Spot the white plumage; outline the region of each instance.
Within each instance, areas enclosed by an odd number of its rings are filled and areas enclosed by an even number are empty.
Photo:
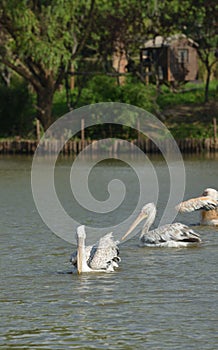
[[[119,256],[118,241],[114,241],[112,234],[113,233],[109,233],[102,237],[97,243],[92,246],[85,247],[85,240],[86,236],[84,224],[77,228],[77,250],[71,256],[70,260],[75,268],[79,273],[86,272],[106,272],[113,271],[119,266],[118,264],[121,260]]]
[[[202,195],[198,197],[190,199],[180,203],[176,206],[176,210],[177,210],[181,213],[187,213],[192,212],[197,210],[201,210],[201,215],[200,222],[202,225],[206,225],[217,226],[218,224],[218,191],[212,188],[209,188],[205,189]]]
[[[186,247],[191,245],[200,243],[201,239],[199,235],[187,226],[181,223],[177,223],[167,224],[150,231],[149,229],[153,223],[156,216],[156,208],[154,203],[148,203],[142,208],[141,212],[122,239],[126,238],[129,233],[132,232],[139,223],[146,218],[146,221],[143,227],[141,234],[139,238],[139,246],[160,247]]]

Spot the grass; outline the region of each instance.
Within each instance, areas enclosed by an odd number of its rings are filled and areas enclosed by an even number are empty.
[[[165,118],[165,124],[171,132],[174,137],[178,139],[193,138],[197,138],[197,139],[213,137],[214,135],[213,120],[215,117],[218,121],[218,102],[217,104],[218,87],[216,81],[212,81],[210,84],[209,97],[209,103],[204,103],[204,84],[202,83],[195,84],[191,83],[186,84],[181,90],[176,93],[171,92],[168,87],[163,87],[162,92],[158,97],[157,101]]]
[[[161,110],[168,108],[172,106],[184,105],[199,104],[204,104],[205,84],[203,83],[193,84],[195,83],[187,83],[186,85],[177,92],[175,93],[171,91],[168,87],[164,86],[162,88],[162,93],[158,96],[157,101],[158,105],[160,106]],[[212,100],[218,97],[218,86],[215,80],[210,83],[209,95],[209,99]]]

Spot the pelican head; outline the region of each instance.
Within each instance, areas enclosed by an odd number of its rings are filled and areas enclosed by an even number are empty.
[[[203,193],[203,196],[208,196],[215,200],[218,200],[218,191],[212,188],[206,188]]]
[[[123,240],[138,226],[141,221],[147,218],[151,218],[152,221],[152,223],[156,215],[156,208],[154,203],[149,203],[145,205],[144,205],[140,213],[136,219],[125,234],[121,239],[122,240]]]
[[[80,238],[85,239],[86,237],[85,226],[83,225],[81,225],[77,227],[77,233],[78,241]]]

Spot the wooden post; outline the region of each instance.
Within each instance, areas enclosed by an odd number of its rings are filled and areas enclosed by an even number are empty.
[[[75,77],[74,72],[75,72],[74,68],[74,64],[72,61],[71,65],[71,69],[70,82],[70,90],[73,90],[75,86]]]
[[[39,119],[36,119],[36,136],[38,143],[40,140],[40,123]]]
[[[81,144],[82,151],[84,149],[85,137],[85,130],[84,132],[85,126],[85,122],[83,117],[81,120],[81,140],[82,146]]]
[[[217,125],[216,118],[213,118],[213,123],[214,137],[214,143],[216,149],[217,139]]]
[[[146,85],[149,85],[149,67],[146,66],[145,71],[145,79]]]

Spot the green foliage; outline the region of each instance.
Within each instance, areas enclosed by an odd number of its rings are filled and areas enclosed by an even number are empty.
[[[135,82],[126,80],[125,84],[118,86],[116,78],[102,75],[98,75],[89,80],[86,86],[82,89],[80,97],[74,108],[78,108],[86,105],[104,102],[118,102],[128,104],[139,107],[151,113],[158,109],[158,108],[155,102],[156,96],[156,90],[154,86],[146,86],[139,81]],[[136,137],[134,132],[127,127],[115,127],[106,125],[103,129],[102,126],[97,126],[91,130],[86,130],[86,137],[97,138],[99,134],[109,137],[121,137],[125,134],[126,137]],[[122,115],[118,115],[115,121],[123,124],[126,122],[134,127],[136,126],[138,116],[135,112]],[[71,97],[75,101],[78,93],[77,89],[74,89]],[[58,93],[56,99],[55,107],[58,107]],[[64,99],[61,101],[66,101],[62,91],[61,95]]]
[[[116,79],[112,77],[102,76],[94,76],[88,83],[86,87],[82,91],[81,96],[79,100],[78,107],[89,104],[103,102],[117,102],[129,104],[134,105],[154,113],[154,108],[156,95],[156,91],[154,85],[146,86],[139,81],[135,82],[127,82],[121,86],[117,84]]]
[[[171,132],[171,133],[175,139],[179,139],[194,138],[199,139],[204,138],[208,138],[213,137],[213,130],[212,123],[210,124],[205,124],[198,122],[194,122],[196,123],[181,123],[172,125],[168,127]]]
[[[141,83],[142,82],[132,83],[131,82],[122,86],[122,102],[136,106],[146,110],[152,113],[156,110],[157,110],[156,99],[156,90],[155,86],[151,85],[147,86]]]
[[[1,127],[0,132],[1,137],[15,136],[16,135],[24,137],[30,136],[33,130],[33,112],[31,109],[31,100],[26,84],[20,81],[15,81],[11,87],[0,86],[0,123]]]
[[[55,92],[53,102],[52,109],[52,113],[54,117],[54,119],[56,119],[62,116],[68,112],[69,112],[69,110],[67,106],[66,95],[66,91],[63,87],[62,89]]]
[[[52,109],[53,96],[55,91],[59,88],[71,63],[76,59],[85,44],[86,40],[90,33],[94,0],[36,0],[21,0],[21,1],[9,0],[11,1],[1,0],[0,17],[1,38],[0,39],[0,61],[5,65],[14,71],[29,83],[37,94],[36,103],[36,110],[37,116],[45,130],[53,122]]]
[[[204,103],[204,84],[202,83],[195,84],[193,83],[188,83],[182,88],[176,92],[177,93],[171,91],[168,87],[164,86],[162,86],[162,93],[158,96],[157,100],[157,104],[158,104],[161,110],[178,105],[187,104],[199,104]],[[216,94],[216,89],[217,89],[215,80],[214,82],[213,80],[210,85],[210,89],[209,94],[211,98],[214,98]]]
[[[119,101],[120,99],[120,87],[116,85],[116,83],[115,79],[110,77],[105,76],[101,75],[103,76],[96,76],[91,79],[83,90],[81,96],[79,100],[79,106],[96,103],[103,102]]]
[[[204,93],[202,88],[196,88],[192,90],[176,94],[164,89],[162,94],[157,97],[155,89],[152,85],[146,86],[138,81],[128,81],[122,86],[117,85],[115,78],[103,76],[104,73],[113,72],[112,55],[116,52],[125,52],[128,58],[134,59],[139,56],[139,48],[144,41],[157,35],[169,36],[175,33],[185,33],[191,38],[198,43],[198,54],[206,69],[208,81],[205,86],[209,88],[210,74],[217,74],[216,62],[214,51],[217,46],[216,16],[217,8],[217,1],[175,0],[158,1],[112,0],[1,0],[0,17],[1,34],[0,39],[0,61],[25,79],[32,87],[37,95],[36,101],[38,117],[46,130],[55,118],[67,112],[65,92],[56,93],[52,111],[53,95],[63,82],[66,72],[73,62],[75,71],[81,70],[82,74],[76,77],[76,87],[72,94],[74,108],[92,103],[116,101],[126,103],[140,107],[153,113],[163,108],[185,103],[204,103]],[[84,75],[86,62],[90,62],[87,72],[95,71],[101,74],[89,79],[89,74]],[[131,115],[131,122],[135,121],[135,116]],[[205,75],[201,67],[201,77]]]
[[[176,93],[171,92],[166,86],[162,87],[163,93],[157,97],[158,105],[155,104],[156,94],[155,87],[151,85],[146,86],[139,82],[127,81],[125,85],[117,86],[115,78],[104,76],[96,76],[91,79],[87,85],[82,91],[79,101],[75,108],[94,103],[105,102],[117,102],[124,103],[140,107],[152,113],[159,108],[162,109],[169,107],[176,110],[176,106],[183,105],[200,104],[201,100],[203,101],[203,84],[196,85],[192,84],[185,85],[186,92],[179,91]],[[0,122],[1,126],[0,135],[2,137],[17,135],[25,137],[30,136],[32,131],[34,137],[34,132],[33,117],[34,113],[31,107],[32,100],[26,86],[23,82],[14,79],[10,88],[3,86],[0,87]],[[212,124],[206,122],[209,117],[205,116],[201,113],[202,117],[199,116],[199,122],[196,121],[192,122],[192,117],[190,114],[190,124],[186,115],[186,122],[168,123],[167,126],[170,130],[175,138],[198,137],[196,138],[212,136]],[[128,127],[120,127],[106,126],[96,126],[94,129],[86,130],[86,137],[98,139],[99,135],[107,137],[120,137],[133,138],[137,137],[136,133]],[[56,118],[60,117],[69,111],[66,102],[66,90],[63,88],[55,93],[53,107],[53,114]],[[133,114],[128,114],[128,120],[126,119],[126,115],[118,117],[117,121],[122,124],[128,121],[130,125],[135,126],[137,115]],[[212,82],[210,91],[211,97],[215,98],[216,91],[216,81]],[[75,89],[71,92],[73,103],[77,100],[78,91]],[[206,123],[200,122],[201,117]]]
[[[18,53],[20,60],[24,61],[29,58],[45,69],[56,71],[61,65],[67,66],[72,56],[76,35],[78,40],[80,36],[78,23],[76,24],[80,11],[84,12],[85,1],[74,1],[68,0],[62,1],[58,0],[46,1],[31,1],[23,0],[18,2],[13,0],[9,2],[3,2],[2,13],[0,13],[2,22],[8,34],[12,34],[6,45],[8,55]]]
[[[148,15],[152,10],[150,12],[150,0],[143,1],[131,0],[96,0],[95,12],[92,32],[90,36],[89,44],[94,48],[100,57],[108,58],[106,57],[112,54],[115,46],[119,49],[124,45],[124,49],[129,53],[138,52],[139,42],[141,41],[142,37],[146,35],[146,30],[151,32],[152,26],[152,21]]]
[[[209,2],[192,0],[141,1],[131,0],[31,0],[1,0],[0,17],[1,36],[0,41],[0,60],[31,84],[37,95],[36,101],[38,117],[46,129],[54,119],[51,112],[53,93],[58,89],[73,62],[75,70],[82,66],[81,61],[97,62],[97,68],[102,74],[113,71],[112,56],[115,52],[125,52],[128,58],[134,58],[139,55],[139,48],[144,41],[157,35],[169,36],[175,33],[185,33],[199,44],[198,49],[199,56],[207,69],[208,77],[211,73],[211,68],[215,65],[214,50],[217,46],[216,20],[217,2],[213,0]],[[138,82],[118,87],[112,77],[110,81],[98,76],[87,84],[81,96],[78,105],[107,101],[118,101],[136,105],[150,111],[157,110],[156,96],[152,88],[144,86]],[[79,89],[83,85],[77,79]]]

